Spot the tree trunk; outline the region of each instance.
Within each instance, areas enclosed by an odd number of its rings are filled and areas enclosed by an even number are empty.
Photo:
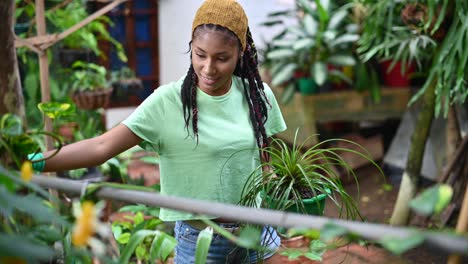
[[[13,113],[19,115],[24,120],[25,113],[24,110],[24,102],[18,68],[16,52],[14,44],[14,15],[15,1],[11,0],[4,1],[0,1],[0,16],[2,25],[0,28],[0,57],[2,61],[0,64],[0,115],[7,113]]]
[[[398,195],[390,222],[391,225],[405,225],[408,223],[410,212],[409,201],[413,199],[417,191],[425,148],[426,142],[428,138],[432,122],[434,117],[435,97],[435,90],[437,81],[435,77],[434,79],[425,92],[422,98],[421,106],[412,136],[406,166],[405,172],[404,172]]]

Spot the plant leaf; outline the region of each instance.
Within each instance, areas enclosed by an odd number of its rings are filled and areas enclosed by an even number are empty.
[[[206,261],[209,249],[213,235],[213,227],[209,226],[203,230],[199,233],[196,245],[195,260],[195,264],[202,264],[206,263]]]
[[[412,209],[420,214],[428,216],[434,214],[438,214],[447,206],[451,199],[453,194],[453,191],[450,185],[444,184],[440,185],[436,185],[425,190],[410,202],[410,206]]]
[[[154,261],[158,259],[164,262],[173,251],[177,244],[177,242],[175,238],[163,232],[158,232],[155,237],[155,238],[152,243],[150,251],[150,255],[152,263],[154,263]]]
[[[390,237],[386,236],[379,240],[379,243],[388,250],[397,255],[401,254],[411,249],[416,247],[424,242],[424,237],[420,232],[416,232],[411,235],[407,237],[402,238],[398,238]]]
[[[274,76],[273,77],[272,82],[272,86],[278,86],[289,80],[293,75],[294,72],[297,68],[297,64],[293,63],[290,63],[286,65]]]
[[[119,261],[120,264],[127,264],[129,260],[134,253],[137,247],[146,237],[151,235],[155,235],[157,231],[142,229],[133,234],[130,238],[128,243],[122,251]],[[119,237],[126,235],[124,234]]]
[[[327,78],[328,74],[327,71],[327,67],[324,63],[320,62],[318,62],[314,64],[312,70],[312,75],[314,79],[318,86],[322,86],[325,82]]]

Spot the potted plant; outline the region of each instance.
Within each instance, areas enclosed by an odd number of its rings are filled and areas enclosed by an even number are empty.
[[[283,210],[322,216],[325,204],[325,199],[329,199],[340,208],[340,217],[343,212],[347,218],[352,219],[362,218],[354,200],[346,191],[341,181],[344,174],[354,178],[354,181],[358,184],[357,176],[349,164],[340,156],[344,152],[349,152],[366,159],[383,173],[379,166],[373,161],[362,146],[350,140],[336,138],[322,141],[308,148],[303,147],[305,142],[297,143],[298,130],[296,130],[296,136],[291,146],[281,139],[274,138],[270,146],[261,150],[270,155],[270,160],[263,162],[253,171],[243,189],[242,193],[241,204],[247,206],[258,206],[258,198],[263,197],[260,206],[278,210]],[[337,142],[345,142],[354,148],[335,147],[330,145]],[[261,171],[266,167],[272,169],[267,172]]]
[[[296,0],[296,9],[272,13],[268,14],[268,21],[262,24],[269,27],[281,25],[281,31],[273,37],[264,50],[264,66],[271,71],[273,86],[285,86],[282,98],[282,102],[288,102],[297,89],[307,94],[316,93],[331,77],[337,77],[350,83],[350,79],[337,69],[343,66],[353,66],[356,61],[353,55],[352,44],[358,40],[357,26],[348,20],[348,6],[338,7],[327,1]],[[290,20],[297,21],[291,25]]]
[[[109,84],[107,77],[107,70],[102,66],[92,63],[87,63],[80,61],[78,61],[73,64],[72,69],[73,69],[72,76],[71,91],[72,93],[71,97],[79,109],[89,110],[107,107],[112,92],[112,88]]]
[[[449,12],[448,0],[435,4],[430,1],[418,1],[417,3],[405,1],[380,0],[381,1],[364,1],[363,4],[357,3],[362,10],[361,29],[362,33],[358,43],[357,51],[364,62],[368,62],[373,59],[379,62],[381,79],[384,84],[390,86],[410,86],[411,76],[418,68],[423,72],[428,70],[424,65],[429,65],[439,43],[443,38],[447,31]]]
[[[113,88],[112,100],[118,101],[127,100],[129,95],[134,94],[143,90],[143,84],[141,79],[137,78],[135,73],[130,67],[125,66],[117,70],[111,72],[111,84]]]

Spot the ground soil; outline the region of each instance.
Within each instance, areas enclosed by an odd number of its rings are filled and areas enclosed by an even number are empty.
[[[364,166],[356,170],[356,174],[358,178],[358,185],[354,180],[344,179],[345,184],[345,188],[351,196],[356,197],[360,211],[365,221],[373,223],[388,223],[392,213],[393,208],[398,192],[398,187],[399,181],[382,175],[373,166]],[[351,263],[355,264],[366,263],[419,264],[438,264],[447,263],[447,254],[436,249],[432,248],[419,247],[409,251],[400,256],[396,256],[376,245],[361,246],[356,244],[352,244],[346,247],[330,251],[326,253],[322,263],[335,264],[341,263],[342,264]],[[149,164],[145,164],[140,162],[129,165],[129,175],[134,178],[144,177],[145,182],[149,185],[159,181],[159,170],[155,165]],[[327,217],[338,218],[339,214],[336,206],[327,201],[324,215]],[[304,259],[288,261],[284,256],[271,263],[319,263],[308,261]],[[383,188],[383,184],[393,182],[393,189],[389,190]],[[304,246],[301,241],[296,247],[300,248]],[[468,263],[464,260],[460,263]]]

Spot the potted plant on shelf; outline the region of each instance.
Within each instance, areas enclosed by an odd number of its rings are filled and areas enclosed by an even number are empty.
[[[102,66],[92,63],[87,63],[80,61],[78,61],[73,64],[72,81],[71,85],[72,99],[79,109],[90,110],[101,108],[105,108],[109,104],[112,88],[109,84],[107,77],[107,70]]]
[[[111,72],[111,84],[113,88],[112,100],[118,101],[127,100],[129,95],[138,93],[143,90],[143,84],[141,79],[137,78],[135,73],[130,67],[125,66],[117,70]]]
[[[262,24],[269,27],[281,25],[281,30],[267,44],[264,53],[264,66],[269,69],[272,77],[272,86],[286,86],[281,99],[284,104],[289,101],[296,90],[306,94],[315,93],[331,78],[335,76],[350,83],[350,78],[337,69],[343,66],[353,66],[356,62],[353,53],[352,44],[358,40],[357,26],[348,20],[348,6],[338,7],[327,1],[296,0],[296,9],[272,13],[268,14],[268,20]],[[290,20],[298,22],[291,25]]]
[[[389,86],[410,86],[412,75],[418,70],[427,71],[425,65],[429,65],[433,57],[439,42],[444,38],[449,20],[445,18],[450,17],[448,0],[444,0],[437,4],[429,3],[432,1],[419,1],[418,3],[403,1],[382,0],[380,1],[368,1],[357,3],[363,10],[361,24],[361,37],[358,42],[357,50],[362,60],[366,62],[377,60],[379,64],[380,73],[383,84]]]

